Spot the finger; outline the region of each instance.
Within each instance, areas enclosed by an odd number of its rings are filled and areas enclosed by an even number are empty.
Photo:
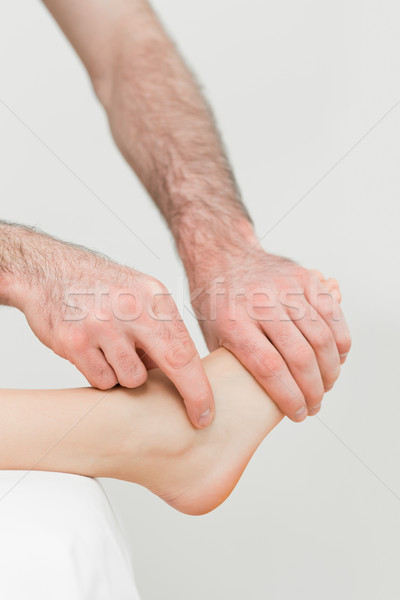
[[[307,407],[303,394],[288,368],[284,360],[278,351],[257,327],[237,328],[234,335],[223,341],[223,346],[233,353],[238,359],[249,371],[270,396],[284,414],[295,421],[302,421],[307,415]]]
[[[114,370],[120,385],[129,388],[135,388],[143,384],[147,378],[147,370],[135,350],[135,346],[128,339],[122,340],[118,339],[118,341],[114,342],[110,340],[101,343],[101,347],[108,362]]]
[[[331,329],[312,306],[305,302],[304,305],[302,318],[294,320],[294,324],[299,330],[312,348],[315,354],[322,380],[324,390],[326,391],[331,388],[338,377],[340,373],[340,360],[336,342]]]
[[[259,322],[268,338],[279,352],[285,361],[290,372],[303,394],[309,410],[315,414],[318,410],[323,398],[324,390],[324,386],[322,376],[315,351],[312,346],[304,336],[301,331],[289,318],[285,313],[280,321]],[[337,353],[332,336],[332,340],[335,352]]]
[[[148,356],[144,350],[140,348],[136,348],[136,351],[140,359],[143,363],[147,370],[150,370],[158,367],[158,365]]]
[[[158,324],[149,331],[145,339],[138,339],[140,346],[174,384],[182,397],[186,407],[189,418],[194,426],[198,428],[205,428],[212,422],[215,410],[213,396],[210,384],[207,378],[199,356],[192,340],[183,323],[170,322],[168,323]]]
[[[310,273],[319,279],[322,284],[332,293],[336,301],[340,303],[342,298],[338,281],[334,278],[325,279],[324,275],[319,271],[311,268]]]
[[[118,383],[117,377],[114,371],[106,359],[102,351],[98,348],[93,347],[79,353],[70,360],[85,377],[92,386],[104,390],[110,389]]]
[[[329,279],[322,281],[322,283],[333,295],[335,299],[338,303],[340,303],[342,299],[340,288],[338,281],[334,278],[329,278]]]
[[[326,287],[318,282],[316,290],[307,288],[305,292],[306,298],[311,306],[316,310],[329,327],[334,337],[339,355],[341,363],[343,363],[351,347],[351,338],[349,330],[342,311],[338,303]]]
[[[342,299],[341,293],[339,288],[332,288],[331,292],[335,300],[340,304]]]
[[[317,277],[322,283],[325,279],[324,275],[318,270],[314,269],[310,269],[310,273]]]

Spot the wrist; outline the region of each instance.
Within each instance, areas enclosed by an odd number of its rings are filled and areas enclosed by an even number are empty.
[[[196,273],[207,270],[207,272],[224,269],[224,265],[230,264],[234,260],[238,261],[252,249],[258,247],[259,242],[251,222],[243,216],[237,219],[229,219],[228,223],[224,223],[217,217],[211,221],[205,220],[194,228],[182,232],[177,241],[178,250],[189,278],[195,277]]]

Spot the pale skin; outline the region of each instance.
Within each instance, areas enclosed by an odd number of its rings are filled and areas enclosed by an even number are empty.
[[[283,419],[283,414],[263,389],[234,356],[225,349],[219,349],[205,358],[202,363],[212,388],[216,404],[216,415],[211,427],[201,430],[194,428],[188,419],[182,400],[176,389],[159,369],[152,369],[145,384],[134,390],[118,387],[106,392],[91,388],[56,390],[0,390],[0,469],[44,470],[73,473],[93,477],[110,477],[137,483],[147,488],[179,511],[194,515],[203,514],[214,509],[229,496],[254,452],[265,437]],[[336,280],[329,280],[326,284],[340,301],[340,293]]]
[[[144,486],[178,510],[190,514],[202,514],[213,510],[230,494],[255,450],[267,434],[284,416],[252,377],[228,351],[221,348],[204,359],[203,364],[213,390],[216,403],[216,415],[212,426],[200,431],[194,428],[189,421],[182,402],[174,387],[159,369],[152,370],[145,384],[134,390],[118,387],[106,392],[90,388],[63,390],[1,390],[0,397],[0,469],[28,469],[66,472],[95,477],[110,477],[130,481]]]
[[[325,392],[334,385],[351,345],[350,335],[340,306],[316,273],[289,260],[266,252],[261,247],[241,197],[209,106],[189,70],[146,0],[44,0],[84,63],[95,91],[106,112],[116,144],[162,212],[171,229],[189,281],[193,305],[210,351],[223,346],[235,355],[288,417],[298,422],[317,411]],[[123,267],[86,251],[14,225],[0,223],[0,301],[21,308],[36,335],[59,355],[73,362],[93,386],[106,390],[118,382],[133,389],[145,382],[148,368],[157,365],[179,390],[194,427],[208,427],[214,416],[213,394],[198,354],[171,297],[160,282],[132,268]],[[161,324],[144,311],[136,321],[116,319],[113,307],[122,295],[134,297],[124,303],[122,311],[134,312],[138,300],[168,316]],[[86,319],[65,322],[65,297],[79,293]],[[99,281],[104,293],[100,320],[92,304],[81,299],[94,296]],[[295,307],[284,298],[296,295]],[[230,317],[232,295],[236,318]],[[260,305],[260,289],[267,302]]]

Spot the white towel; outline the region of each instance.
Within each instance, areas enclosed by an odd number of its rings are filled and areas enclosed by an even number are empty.
[[[98,482],[94,479],[70,474],[46,472],[0,471],[0,598],[6,600],[139,600],[131,567],[130,558],[122,535],[108,500]]]

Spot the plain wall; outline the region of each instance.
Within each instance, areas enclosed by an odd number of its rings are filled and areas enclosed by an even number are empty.
[[[212,514],[199,518],[180,515],[141,487],[105,479],[103,483],[130,542],[138,586],[144,600],[275,600],[398,599],[400,594],[399,563],[400,503],[399,382],[399,183],[400,85],[399,2],[371,0],[328,1],[202,0],[158,0],[152,3],[197,75],[214,108],[246,203],[266,249],[338,278],[344,295],[343,305],[353,336],[353,347],[338,383],[326,398],[320,415],[299,426],[285,420],[261,446],[229,500]],[[0,218],[36,225],[54,235],[95,248],[126,264],[160,278],[171,289],[202,355],[207,352],[197,325],[184,303],[187,296],[183,274],[169,233],[147,195],[114,146],[102,108],[96,100],[85,71],[63,35],[39,2],[2,0],[0,7]],[[77,370],[38,342],[16,309],[0,309],[1,387],[70,387],[86,384]],[[153,255],[133,232],[137,233],[160,258]]]

